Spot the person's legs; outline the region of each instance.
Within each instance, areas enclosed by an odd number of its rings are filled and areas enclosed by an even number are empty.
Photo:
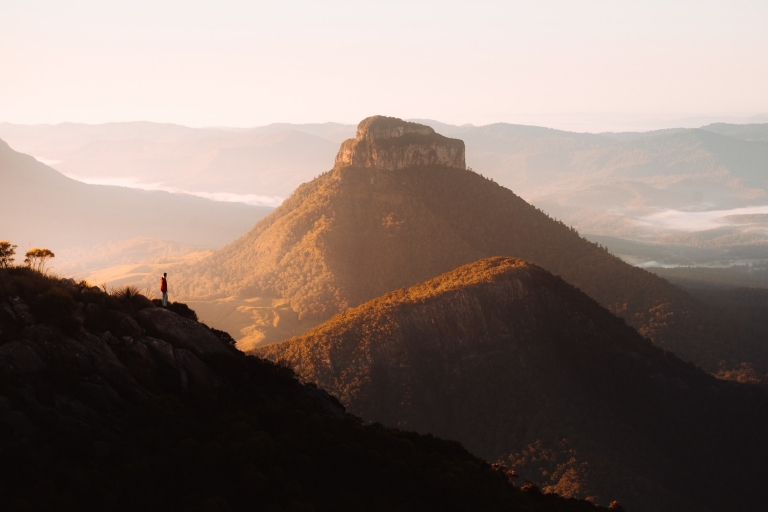
[[[167,292],[163,292],[162,295],[162,306],[165,307],[167,306],[167,299],[168,297]]]

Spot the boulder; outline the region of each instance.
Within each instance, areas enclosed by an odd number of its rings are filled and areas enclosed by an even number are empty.
[[[138,337],[143,334],[143,330],[133,318],[127,316],[121,320],[117,327],[114,334],[118,337],[127,336],[134,337]]]
[[[174,349],[174,353],[179,371],[181,386],[183,390],[194,393],[209,391],[216,387],[221,386],[221,381],[215,373],[203,362],[199,359],[190,351],[183,349]]]
[[[18,321],[15,314],[7,302],[0,302],[0,320],[3,320],[15,323]]]
[[[149,350],[155,360],[170,367],[176,368],[176,361],[174,353],[173,346],[168,342],[150,337],[145,336],[137,339],[138,342],[144,344]]]
[[[35,319],[31,311],[31,308],[26,304],[22,302],[18,302],[12,306],[13,312],[18,320],[27,326],[33,325],[35,323]]]
[[[147,332],[151,336],[162,339],[172,344],[174,348],[187,350],[199,357],[205,357],[211,355],[228,353],[230,349],[213,333],[198,322],[184,318],[164,308],[147,308],[140,311],[136,316],[137,321]]]
[[[110,341],[110,346],[122,363],[139,383],[151,389],[177,389],[179,384],[179,378],[172,346],[167,342],[148,337],[133,338],[129,336],[124,336],[119,339],[113,337]]]
[[[6,344],[0,347],[0,376],[9,377],[40,372],[46,370],[46,364],[39,356],[34,348],[29,346],[28,342],[19,341],[15,341]]]
[[[77,390],[77,397],[84,403],[94,410],[101,412],[110,412],[126,410],[129,406],[108,383],[100,375],[91,375],[78,383]]]

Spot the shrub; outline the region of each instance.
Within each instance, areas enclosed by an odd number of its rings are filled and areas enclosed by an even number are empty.
[[[45,320],[64,329],[69,331],[76,330],[79,325],[73,316],[73,314],[76,304],[70,293],[59,287],[53,287],[40,295],[34,303],[34,310],[39,316],[41,320]]]
[[[149,307],[153,307],[152,301],[143,295],[137,287],[128,285],[110,294],[111,298],[115,299],[119,304],[121,309],[126,311],[132,314],[137,312],[142,309]]]
[[[12,265],[14,260],[15,250],[17,246],[12,244],[8,241],[0,241],[0,268],[7,268]]]
[[[26,252],[24,262],[28,267],[41,273],[45,273],[45,267],[49,259],[55,258],[55,254],[47,248],[33,248]]]

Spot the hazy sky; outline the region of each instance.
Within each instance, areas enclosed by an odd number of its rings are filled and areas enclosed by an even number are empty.
[[[685,117],[698,115],[745,116],[768,112],[768,1],[529,1],[524,2],[380,1],[286,1],[257,2],[197,1],[68,1],[0,0],[0,122],[91,122],[150,120],[200,126],[220,125],[251,126],[277,122],[354,122],[376,113],[408,118],[430,118],[452,123],[531,122],[577,115],[604,119]]]

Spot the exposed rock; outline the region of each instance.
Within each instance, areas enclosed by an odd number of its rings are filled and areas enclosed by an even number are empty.
[[[204,363],[197,358],[192,352],[184,349],[174,349],[174,352],[179,370],[182,389],[195,393],[212,390],[213,388],[221,385],[221,382],[217,375]]]
[[[142,335],[140,327],[138,330],[132,324],[136,322],[127,313],[113,309],[108,309],[94,303],[90,303],[85,308],[85,326],[92,331],[97,332],[111,331],[120,335]],[[122,323],[127,320],[127,324]]]
[[[0,319],[4,319],[11,322],[15,323],[18,321],[15,314],[12,309],[7,302],[0,302]]]
[[[57,411],[76,420],[78,422],[88,427],[94,427],[100,425],[102,422],[101,416],[90,407],[78,400],[64,395],[56,395],[55,400],[55,406]]]
[[[126,399],[130,401],[136,401],[146,398],[146,393],[139,387],[137,382],[116,356],[107,343],[107,336],[101,338],[84,330],[79,333],[76,339],[62,335],[56,330],[48,326],[36,325],[22,330],[22,337],[32,343],[31,347],[36,347],[43,353],[42,358],[49,364],[60,367],[68,367],[78,372],[86,375],[97,374],[101,376],[108,382]]]
[[[110,385],[99,375],[92,375],[78,383],[77,394],[81,401],[92,408],[100,411],[111,412],[117,410],[123,410],[127,409],[128,405]]]
[[[358,126],[356,138],[345,141],[341,146],[335,162],[337,168],[348,166],[374,168],[388,170],[425,166],[443,166],[452,168],[465,169],[465,146],[462,140],[448,138],[438,134],[430,127],[386,116],[373,116],[362,121]]]
[[[19,434],[30,437],[38,435],[38,430],[29,418],[24,413],[17,411],[11,411],[4,415],[1,421],[4,426],[8,427]]]
[[[203,357],[208,355],[229,353],[230,349],[214,334],[208,329],[196,321],[186,319],[164,308],[147,308],[140,311],[136,316],[139,323],[150,335],[170,342],[174,347],[188,350],[198,356]]]
[[[4,417],[12,409],[10,400],[7,397],[0,395],[0,418]]]
[[[27,343],[16,341],[0,346],[0,375],[7,378],[20,375],[38,372],[45,370],[46,366],[44,362],[38,355]]]
[[[26,304],[22,302],[17,302],[12,308],[15,315],[17,319],[27,326],[33,325],[35,323],[35,319],[31,311],[31,308]]]
[[[176,360],[173,352],[173,348],[168,342],[147,337],[133,338],[129,336],[124,336],[119,339],[110,336],[109,343],[110,347],[136,380],[143,385],[151,389],[176,389],[179,385],[179,375],[176,369]]]
[[[143,329],[139,325],[133,318],[129,317],[124,317],[120,322],[117,327],[115,331],[115,335],[119,337],[125,336],[136,337],[143,335]]]
[[[166,365],[175,368],[176,366],[176,360],[174,355],[173,346],[168,342],[150,337],[140,337],[137,341],[146,345],[151,353],[153,354],[153,358]]]

